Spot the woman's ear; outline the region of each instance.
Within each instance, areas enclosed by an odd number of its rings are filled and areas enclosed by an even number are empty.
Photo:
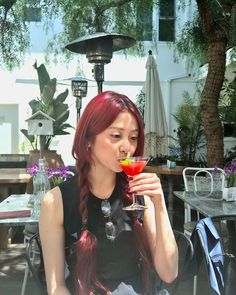
[[[91,143],[88,143],[87,146],[87,151],[89,151],[91,147]]]

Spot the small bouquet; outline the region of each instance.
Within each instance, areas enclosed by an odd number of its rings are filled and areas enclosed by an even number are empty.
[[[58,185],[70,177],[74,175],[74,173],[70,171],[68,166],[64,166],[66,167],[51,168],[47,168],[46,171],[49,180],[52,188]],[[35,176],[37,173],[39,169],[38,164],[35,164],[31,167],[27,168],[27,172],[33,176]]]
[[[69,167],[65,166],[66,167],[52,168],[48,168],[49,180],[51,184],[52,187],[54,187],[58,185],[67,179],[74,175],[74,173],[70,171],[69,172]]]
[[[235,186],[236,176],[236,162],[230,162],[226,164],[224,168],[224,172],[225,178],[227,182],[227,187],[230,188],[228,187],[233,187]]]

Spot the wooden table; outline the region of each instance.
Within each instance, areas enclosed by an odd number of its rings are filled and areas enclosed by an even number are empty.
[[[31,175],[27,173],[27,172],[25,168],[0,168],[0,184],[4,184],[21,183],[27,183],[30,181],[31,177]]]
[[[10,195],[9,190],[9,188],[18,186],[20,189],[20,187],[25,185],[31,181],[32,176],[29,174],[27,172],[25,168],[0,168],[0,201],[9,196]]]
[[[173,177],[176,176],[182,176],[182,172],[185,167],[186,166],[177,166],[174,168],[168,168],[167,165],[159,165],[157,166],[147,166],[144,168],[144,172],[160,174],[158,175],[162,176],[160,175],[164,175],[167,177],[168,183],[168,208],[169,216],[172,226],[173,224]]]
[[[5,199],[14,192],[17,193],[24,193],[26,190],[26,185],[31,181],[32,175],[28,174],[25,168],[0,168],[0,201],[2,201]],[[6,244],[8,240],[8,231],[7,229],[0,226],[0,249],[6,248]]]
[[[174,168],[168,168],[167,165],[159,165],[157,166],[146,166],[144,169],[145,172],[154,173],[156,173],[162,175],[172,175],[177,176],[182,175],[182,172],[185,167],[186,166],[177,166]]]

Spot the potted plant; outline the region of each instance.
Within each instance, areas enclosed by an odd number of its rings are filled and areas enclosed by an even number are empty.
[[[41,145],[43,152],[44,156],[50,150],[50,146],[54,137],[58,135],[65,135],[70,133],[65,129],[73,128],[70,124],[66,123],[69,116],[69,109],[68,104],[64,103],[68,95],[68,89],[61,93],[57,95],[56,92],[57,81],[56,78],[51,79],[47,70],[44,64],[37,66],[37,62],[32,66],[36,69],[38,77],[40,92],[40,96],[36,99],[30,100],[29,105],[32,111],[32,115],[39,111],[41,111],[49,116],[54,119],[53,124],[53,135],[40,135],[40,139],[41,143],[39,143],[39,135],[29,135],[27,129],[21,129],[21,131],[26,137],[29,141],[35,153],[39,153],[39,144]],[[38,161],[34,160],[30,162],[30,166]],[[58,164],[61,166],[62,162]]]
[[[179,149],[174,145],[170,145],[169,148],[169,155],[167,157],[167,167],[170,168],[175,168],[176,166],[176,160],[178,159],[179,155]]]
[[[223,192],[223,199],[227,201],[236,201],[236,162],[234,161],[233,161],[226,163],[226,164],[223,170],[224,175],[225,179],[225,186]],[[216,174],[219,170],[216,166]]]
[[[223,173],[225,182],[225,186],[223,190],[223,199],[227,201],[236,201],[236,162],[234,159],[233,161],[226,163],[226,164],[223,169],[224,170],[217,168],[219,167],[215,167],[215,174],[219,173]]]
[[[173,114],[172,114],[178,125],[177,129],[174,131],[175,135],[170,137],[176,147],[178,147],[180,153],[177,161],[182,160],[183,165],[190,166],[196,166],[196,162],[201,162],[205,165],[206,157],[205,150],[206,144],[203,126],[200,114],[200,109],[198,103],[196,106],[196,99],[191,98],[187,92],[184,93],[184,99],[177,109],[177,111]]]

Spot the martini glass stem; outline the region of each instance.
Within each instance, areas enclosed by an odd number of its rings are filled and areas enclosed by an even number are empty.
[[[122,169],[126,174],[128,178],[128,180],[137,175],[141,173],[143,169],[146,165],[149,159],[149,157],[142,156],[139,156],[135,157],[129,157],[124,159],[120,159],[119,164]],[[132,193],[132,200],[133,200],[132,204],[123,208],[123,210],[143,210],[147,208],[145,205],[146,204],[142,205],[137,202],[137,197],[135,193]]]
[[[133,201],[131,206],[135,205],[137,202],[136,196],[133,192],[132,197]]]

